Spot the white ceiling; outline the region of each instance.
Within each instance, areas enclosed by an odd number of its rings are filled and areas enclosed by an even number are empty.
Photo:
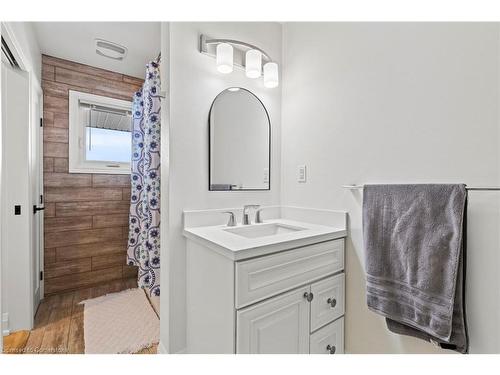
[[[137,77],[143,79],[145,74],[145,66],[148,62],[157,57],[160,50],[160,22],[35,22],[34,27],[42,54],[48,55],[65,59]],[[127,55],[121,62],[98,55],[95,50],[95,38],[107,40],[127,47],[128,51]]]

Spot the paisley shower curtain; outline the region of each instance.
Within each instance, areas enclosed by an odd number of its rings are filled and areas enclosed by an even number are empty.
[[[138,267],[138,286],[145,289],[150,296],[160,296],[160,290],[160,106],[160,81],[159,58],[146,66],[146,77],[142,90],[135,93],[133,100],[132,158],[131,163],[131,201],[129,219],[129,229],[127,259],[127,264]]]

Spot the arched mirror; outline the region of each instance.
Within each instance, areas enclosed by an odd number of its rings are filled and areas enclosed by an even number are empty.
[[[258,97],[248,90],[237,87],[232,87],[221,92],[214,100],[211,107],[209,117],[209,190],[216,191],[270,190],[270,157],[271,127],[268,113],[265,107]]]

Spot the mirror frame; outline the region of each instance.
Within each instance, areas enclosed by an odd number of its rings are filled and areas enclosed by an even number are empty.
[[[270,116],[266,107],[259,97],[249,90],[242,87],[232,86],[225,89],[218,93],[212,102],[208,115],[208,182],[208,191],[213,192],[230,192],[253,191],[271,191],[271,165],[272,157],[271,153],[272,149],[272,133]],[[269,157],[268,174],[268,187],[261,189],[248,189],[226,190],[211,190],[211,176],[212,172],[211,167],[211,141],[212,129],[211,116],[214,104],[219,96],[232,88],[246,91],[247,92],[257,99],[264,109],[268,122],[269,147],[268,148]]]

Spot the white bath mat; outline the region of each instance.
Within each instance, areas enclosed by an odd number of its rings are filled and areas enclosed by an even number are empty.
[[[84,331],[85,353],[101,354],[134,353],[159,342],[159,320],[151,305],[142,289],[130,289],[117,293],[113,293],[100,297],[83,301],[84,307]]]

